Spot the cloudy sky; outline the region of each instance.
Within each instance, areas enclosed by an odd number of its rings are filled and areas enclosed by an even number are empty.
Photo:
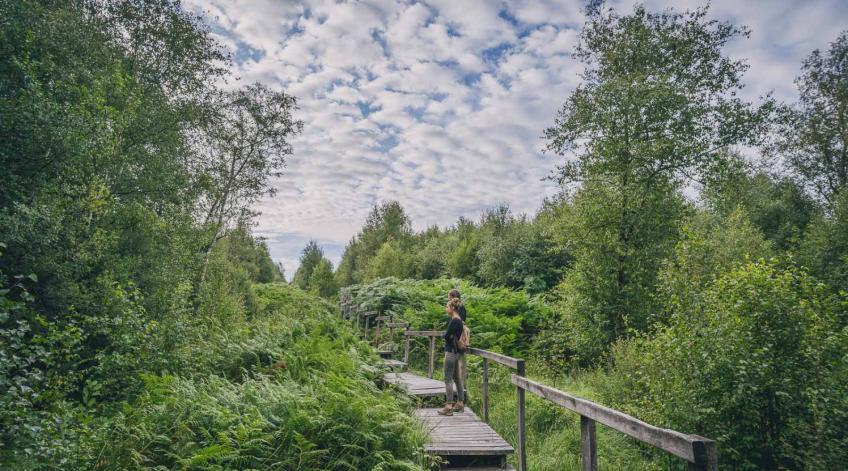
[[[450,225],[460,216],[476,217],[483,209],[507,202],[516,212],[533,213],[544,198],[557,192],[551,183],[543,180],[557,164],[557,157],[543,154],[542,133],[579,80],[581,66],[571,57],[583,19],[580,0],[526,0],[515,1],[437,0],[425,2],[383,0],[298,2],[282,0],[184,0],[187,8],[204,14],[218,39],[232,50],[241,82],[260,81],[298,97],[298,117],[306,123],[303,134],[294,139],[295,153],[283,177],[274,182],[278,195],[261,203],[257,232],[267,238],[273,258],[284,263],[289,278],[296,268],[299,252],[310,238],[318,241],[335,264],[375,203],[399,200],[413,219],[416,230],[433,224]],[[751,27],[751,38],[733,43],[726,52],[749,61],[746,93],[752,100],[771,90],[779,100],[794,100],[794,81],[802,58],[815,48],[825,48],[843,28],[848,29],[848,1],[785,1],[713,0],[710,15]],[[694,8],[703,1],[646,1],[650,10]],[[606,3],[627,12],[632,1]]]

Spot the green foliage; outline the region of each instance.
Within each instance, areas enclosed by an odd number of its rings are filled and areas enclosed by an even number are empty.
[[[575,259],[573,267],[553,293],[551,299],[556,305],[558,314],[548,322],[542,342],[548,350],[549,360],[564,361],[586,367],[597,361],[615,339],[646,329],[660,307],[656,297],[657,275],[662,262],[671,252],[678,232],[677,222],[685,212],[684,202],[674,193],[665,190],[640,193],[640,214],[631,213],[623,227],[619,208],[629,197],[611,186],[587,184],[575,196],[567,211],[561,226]]]
[[[673,255],[663,262],[659,275],[659,296],[662,301],[662,311],[652,318],[653,322],[665,323],[668,316],[675,313],[679,316],[684,314],[693,315],[702,309],[704,292],[709,283],[724,274],[751,260],[768,259],[774,254],[773,244],[766,240],[763,235],[747,218],[743,210],[737,210],[725,218],[706,212],[698,212],[683,225],[680,238],[675,247]]]
[[[364,229],[346,249],[336,277],[343,287],[358,281],[366,282],[385,277],[432,279],[443,277],[463,278],[487,286],[504,286],[515,289],[524,288],[535,294],[546,290],[558,282],[570,260],[569,252],[554,244],[554,236],[546,220],[542,222],[541,215],[531,221],[525,216],[515,217],[505,205],[484,212],[478,223],[461,217],[455,225],[443,230],[435,226],[419,233],[413,233],[409,230],[390,230],[382,226],[387,208],[376,207]],[[387,214],[403,215],[402,208],[395,203]],[[379,242],[376,251],[370,252],[369,245],[375,245]],[[409,221],[395,216],[396,220]]]
[[[361,231],[351,241],[346,248],[340,264],[337,276],[340,285],[344,286],[365,281],[372,280],[377,277],[385,270],[390,274],[401,272],[405,275],[409,269],[408,262],[398,267],[391,266],[392,261],[396,261],[401,252],[406,252],[409,248],[412,233],[410,220],[398,201],[391,201],[373,207]],[[376,265],[372,265],[372,259],[382,252],[381,260]]]
[[[374,280],[380,278],[391,277],[406,278],[410,271],[410,262],[408,254],[402,251],[398,243],[392,239],[388,239],[379,249],[368,263],[365,269],[363,280]]]
[[[800,97],[799,102],[785,111],[777,136],[778,140],[773,150],[777,155],[786,159],[788,166],[798,178],[821,199],[829,204],[833,203],[836,196],[848,183],[848,134],[845,129],[846,109],[848,105],[848,31],[843,31],[824,54],[818,49],[803,61],[801,76],[796,79]]]
[[[307,243],[302,252],[299,262],[298,270],[295,273],[292,279],[292,283],[301,289],[306,290],[309,288],[309,283],[312,273],[315,268],[324,258],[323,250],[319,247],[316,241],[312,240]]]
[[[266,242],[260,238],[254,237],[246,227],[240,226],[229,232],[224,239],[216,244],[215,251],[219,253],[223,252],[227,258],[247,271],[250,280],[257,283],[267,283],[283,281],[283,275],[278,266],[274,264],[270,256]]]
[[[338,285],[334,275],[332,263],[324,257],[323,251],[318,245],[316,241],[310,241],[303,250],[300,260],[300,264],[292,280],[293,284],[303,290],[309,291],[322,297],[327,298],[335,296],[338,291]]]
[[[751,222],[779,249],[784,250],[794,249],[800,241],[806,228],[817,212],[817,205],[798,183],[790,179],[784,178],[777,179],[763,173],[751,173],[744,167],[721,179],[709,183],[703,193],[710,207],[723,215],[729,215],[738,209],[743,208]]]
[[[333,273],[332,263],[325,259],[322,259],[315,268],[309,280],[309,287],[310,291],[324,298],[330,298],[334,296],[338,293],[338,286]]]
[[[674,313],[667,327],[661,327],[656,334],[618,343],[613,354],[615,365],[605,395],[615,404],[650,422],[711,437],[719,441],[720,459],[723,464],[738,469],[831,469],[845,462],[846,406],[846,386],[840,380],[845,374],[847,353],[845,331],[835,328],[839,307],[820,285],[801,270],[776,268],[773,263],[759,262],[733,269],[708,286],[699,309]]]
[[[798,251],[798,262],[811,269],[811,273],[827,283],[835,291],[848,291],[848,190],[843,190],[835,196],[830,214],[818,214],[808,228],[803,241]]]
[[[284,284],[257,285],[262,313],[248,321],[229,318],[210,328],[205,334],[186,343],[193,366],[180,376],[145,376],[144,391],[112,418],[110,437],[97,445],[103,449],[97,466],[104,469],[143,469],[185,467],[196,469],[245,468],[305,470],[310,469],[417,469],[417,454],[423,437],[404,408],[408,406],[389,393],[377,390],[373,382],[380,372],[370,366],[372,351],[345,326],[338,323],[334,306]]]
[[[638,5],[632,14],[622,16],[614,10],[593,9],[582,32],[576,56],[587,65],[582,81],[558,114],[554,126],[547,130],[548,149],[560,155],[575,152],[577,157],[559,168],[557,179],[564,184],[578,184],[570,228],[575,246],[575,274],[567,277],[562,327],[584,331],[583,339],[574,346],[587,361],[596,360],[612,341],[647,327],[650,314],[658,308],[654,299],[657,268],[673,246],[678,222],[684,213],[679,193],[682,183],[696,174],[708,175],[723,166],[721,150],[731,145],[757,142],[773,104],[767,102],[757,109],[737,97],[745,64],[725,56],[721,49],[735,37],[747,35],[745,28],[706,19],[706,8],[680,14],[669,10],[654,14]]]
[[[371,351],[335,321],[333,306],[313,296],[281,285],[255,285],[281,279],[263,241],[249,233],[250,203],[268,192],[267,179],[277,173],[291,151],[287,138],[299,129],[293,97],[255,85],[223,92],[214,87],[230,65],[206,27],[174,1],[93,2],[72,0],[0,2],[0,115],[0,134],[11,137],[0,142],[0,248],[0,435],[0,469],[274,468],[279,469],[416,469],[421,437],[405,410],[406,402],[375,389]],[[332,295],[332,266],[320,265],[316,285],[322,295]]]
[[[353,303],[365,311],[372,310],[394,314],[398,319],[409,323],[413,330],[435,330],[444,329],[448,319],[445,312],[448,292],[455,287],[459,289],[468,313],[467,323],[472,332],[472,343],[478,347],[520,356],[528,352],[530,340],[537,330],[540,323],[548,314],[549,310],[539,299],[532,298],[523,292],[500,288],[480,288],[467,281],[442,279],[436,280],[399,280],[395,278],[384,278],[368,284],[356,285],[344,288],[350,293]]]

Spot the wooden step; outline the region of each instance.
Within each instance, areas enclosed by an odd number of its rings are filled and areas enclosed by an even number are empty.
[[[425,447],[426,452],[444,457],[455,456],[504,456],[514,452],[514,448],[507,442],[493,429],[479,418],[467,406],[465,411],[455,413],[451,416],[443,416],[438,414],[439,408],[426,408],[414,410],[414,414],[425,426],[429,430],[430,438]]]
[[[444,397],[445,393],[445,382],[420,376],[407,372],[400,373],[388,373],[384,376],[384,380],[388,383],[394,384],[405,390],[411,396],[424,398],[425,397],[435,397],[439,396]]]

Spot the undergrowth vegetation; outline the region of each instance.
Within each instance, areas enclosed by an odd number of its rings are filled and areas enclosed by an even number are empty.
[[[99,469],[152,468],[157,467],[203,469],[237,468],[306,470],[311,469],[417,469],[422,458],[418,453],[423,437],[406,412],[408,404],[390,392],[378,390],[374,382],[381,372],[369,365],[375,363],[370,348],[353,335],[349,327],[337,322],[337,311],[327,303],[283,284],[260,285],[255,289],[262,308],[252,320],[239,323],[228,322],[228,327],[193,345],[189,353],[196,367],[185,375],[146,376],[144,392],[121,409],[111,426]]]

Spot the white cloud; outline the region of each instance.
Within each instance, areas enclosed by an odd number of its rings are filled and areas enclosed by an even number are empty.
[[[417,228],[452,224],[458,216],[476,216],[484,208],[507,202],[518,212],[531,212],[556,189],[543,179],[555,166],[558,158],[543,155],[541,135],[578,81],[582,66],[571,57],[583,22],[582,0],[545,0],[477,1],[433,0],[426,3],[395,0],[282,2],[275,0],[186,0],[187,8],[205,12],[217,38],[235,53],[248,48],[258,53],[238,57],[234,74],[246,82],[259,80],[298,97],[300,118],[306,122],[303,134],[294,138],[295,153],[284,176],[275,182],[278,197],[261,202],[258,232],[267,237],[272,254],[293,275],[301,247],[312,237],[323,243],[336,263],[346,242],[359,230],[372,204],[397,198],[409,212]],[[749,60],[746,95],[752,99],[773,89],[780,100],[794,98],[794,79],[802,58],[815,48],[825,48],[848,23],[848,14],[838,0],[810,2],[713,0],[711,16],[751,26],[751,38],[729,44],[728,53]],[[647,0],[649,10],[698,7],[700,1]],[[628,0],[608,2],[626,11],[636,2]]]

